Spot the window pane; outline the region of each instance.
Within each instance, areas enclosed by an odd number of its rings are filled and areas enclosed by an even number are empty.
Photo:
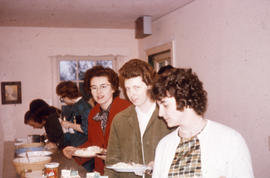
[[[95,61],[91,61],[87,60],[89,61],[78,61],[79,78],[79,80],[83,80],[84,79],[84,75],[85,71],[86,71],[94,66],[95,66]]]
[[[96,65],[102,65],[103,67],[107,67],[112,68],[112,60],[100,60],[96,62]]]
[[[59,68],[60,72],[60,80],[76,80],[76,61],[72,61],[66,60],[68,61],[60,61],[60,70]]]

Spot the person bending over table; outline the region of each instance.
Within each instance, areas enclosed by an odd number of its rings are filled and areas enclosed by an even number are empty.
[[[30,108],[25,114],[24,119],[24,123],[33,127],[34,128],[38,128],[40,129],[44,127],[49,141],[45,146],[45,147],[49,149],[57,147],[61,149],[63,147],[64,143],[64,134],[62,130],[61,123],[60,125],[59,119],[61,112],[60,110],[52,106],[49,106],[44,100],[40,99],[36,99],[30,102]]]

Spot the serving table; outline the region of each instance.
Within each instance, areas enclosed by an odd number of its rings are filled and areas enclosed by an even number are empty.
[[[20,178],[20,176],[16,174],[16,170],[12,162],[15,157],[15,150],[14,141],[5,141],[4,143],[4,147],[3,174],[3,178]],[[61,150],[57,150],[51,155],[52,158],[52,162],[56,162],[60,163],[59,172],[61,172],[61,169],[65,169],[76,170],[78,171],[81,178],[85,178],[86,176],[87,171],[81,166],[76,163],[74,159],[67,159],[63,154]]]

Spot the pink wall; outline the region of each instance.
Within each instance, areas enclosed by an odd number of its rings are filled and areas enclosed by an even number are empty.
[[[51,28],[20,28],[0,27],[0,63],[0,77],[1,81],[22,81],[22,104],[14,105],[1,105],[0,112],[2,131],[4,140],[12,140],[17,137],[21,137],[25,136],[30,132],[34,132],[30,127],[26,127],[23,123],[23,117],[28,105],[33,98],[41,97],[51,104],[52,102],[52,96],[55,95],[55,90],[52,86],[52,70],[50,56],[63,55],[104,55],[110,54],[115,55],[123,55],[129,58],[137,57],[137,40],[134,39],[134,30],[104,29],[73,29]]]
[[[153,30],[153,35],[139,41],[139,55],[144,58],[144,50],[173,40],[175,45],[175,66],[182,67],[192,67],[202,80],[208,92],[209,101],[209,105],[206,118],[223,123],[239,131],[245,138],[250,149],[254,167],[255,177],[262,178],[268,178],[270,174],[270,149],[268,145],[268,136],[270,136],[270,84],[269,80],[270,52],[270,2],[249,0],[243,1],[228,0],[224,1],[206,0],[202,1],[195,1],[185,7],[154,22],[152,26]]]
[[[113,55],[122,55],[128,58],[133,58],[138,56],[138,45],[137,41],[134,37],[134,30],[104,29],[74,29],[52,28],[27,28],[5,27],[0,27],[0,81],[22,81],[22,104],[14,105],[0,105],[0,140],[13,140],[17,137],[26,137],[26,135],[36,133],[41,133],[41,131],[36,130],[24,125],[23,121],[25,111],[26,111],[31,100],[38,97],[45,99],[48,103],[52,103],[52,99],[55,94],[55,88],[52,87],[52,63],[49,56],[64,55],[77,55],[84,56],[91,55],[95,56],[112,54]],[[0,153],[2,156],[2,146],[0,149]],[[2,161],[0,167],[1,168]]]

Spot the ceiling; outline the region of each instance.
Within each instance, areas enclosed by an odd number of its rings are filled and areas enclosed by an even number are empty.
[[[180,8],[193,1],[194,0],[0,0],[0,26],[21,26],[44,27],[60,27],[83,28],[116,28],[133,29],[135,25],[135,21],[138,17],[146,15],[152,16],[152,21],[155,21],[163,16]]]

